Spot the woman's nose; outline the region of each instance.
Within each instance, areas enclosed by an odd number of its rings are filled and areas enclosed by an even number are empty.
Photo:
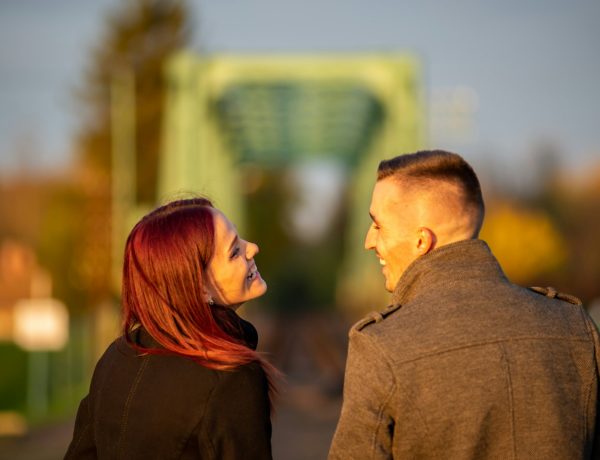
[[[259,248],[257,244],[250,242],[248,242],[246,248],[246,253],[247,259],[251,259],[252,258],[258,253],[259,253]]]

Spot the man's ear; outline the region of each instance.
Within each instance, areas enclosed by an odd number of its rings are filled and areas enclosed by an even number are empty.
[[[420,227],[417,231],[416,253],[420,256],[426,254],[431,251],[435,247],[437,240],[436,236],[432,230],[426,227]]]

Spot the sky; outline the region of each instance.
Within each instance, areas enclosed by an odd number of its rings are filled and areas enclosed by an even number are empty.
[[[571,169],[586,169],[600,160],[600,0],[459,0],[451,2],[427,0],[191,0],[195,29],[192,48],[204,54],[368,52],[410,53],[421,61],[430,133],[429,145],[456,150],[475,164],[500,165],[518,173],[535,168],[535,147],[550,141],[559,147],[562,164]],[[105,16],[121,3],[117,0],[80,1],[76,0],[1,0],[0,5],[0,175],[27,168],[57,171],[69,165],[79,114],[73,93],[82,78],[90,50],[101,37]],[[468,127],[461,135],[443,128],[443,114],[456,109],[453,97],[460,94]]]

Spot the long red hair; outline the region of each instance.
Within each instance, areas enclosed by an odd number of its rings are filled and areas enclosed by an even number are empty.
[[[267,376],[272,394],[274,389],[273,383],[278,371],[242,340],[227,333],[237,329],[228,315],[220,315],[217,321],[215,308],[210,306],[205,299],[206,269],[214,253],[214,223],[211,202],[204,198],[192,198],[173,202],[158,208],[144,217],[132,230],[126,242],[123,272],[122,295],[124,336],[132,346],[145,353],[158,354],[171,353],[191,358],[201,365],[212,369],[229,370],[254,361],[260,363]],[[144,348],[132,342],[131,332],[140,325],[165,349]]]

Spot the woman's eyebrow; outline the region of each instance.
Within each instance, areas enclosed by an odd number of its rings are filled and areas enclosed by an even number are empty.
[[[229,246],[228,252],[232,252],[231,251],[238,241],[239,238],[238,235],[236,235],[231,242]]]

